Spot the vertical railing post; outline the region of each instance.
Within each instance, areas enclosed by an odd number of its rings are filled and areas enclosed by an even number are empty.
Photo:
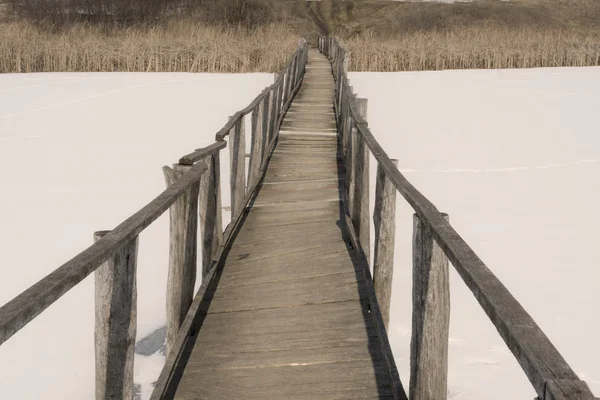
[[[263,141],[263,123],[264,101],[261,100],[253,109],[252,113],[251,150],[249,164],[248,188],[252,188],[256,183],[260,175],[260,171]]]
[[[271,93],[271,102],[270,109],[271,107],[269,130],[268,137],[268,141],[269,147],[273,140],[276,135],[277,127],[276,125],[278,120],[278,92],[279,92],[277,87],[274,87]],[[277,76],[276,74],[275,80],[277,80]]]
[[[345,120],[346,114],[346,109],[347,97],[344,92],[344,94],[342,97],[341,105],[339,110],[338,127],[339,132],[340,136],[340,141],[342,144],[342,153],[343,151],[343,143],[345,143],[344,118]]]
[[[283,109],[283,105],[285,101],[285,75],[282,79],[278,88],[278,93],[277,100],[278,98],[277,117],[277,121],[279,120],[281,113]]]
[[[285,72],[286,82],[285,92],[284,101],[284,105],[289,99],[291,94],[292,86],[292,75],[291,70],[292,72],[293,61],[292,61]]]
[[[389,324],[390,304],[392,289],[394,258],[395,230],[396,189],[379,163],[377,169],[376,187],[374,213],[373,217],[375,238],[374,245],[373,282],[374,288],[384,324],[387,331]],[[392,160],[396,167],[398,163],[398,160]]]
[[[347,160],[349,155],[348,153],[350,144],[350,137],[352,133],[352,123],[351,108],[351,104],[354,98],[353,88],[350,86],[348,86],[347,93],[344,97],[344,101],[343,114],[341,120],[340,128],[342,139],[341,141],[342,145],[342,152],[345,159]]]
[[[202,241],[202,277],[204,278],[208,273],[210,269],[212,261],[215,257],[219,248],[223,242],[222,210],[221,205],[220,172],[220,159],[219,152],[215,152],[205,159],[207,170],[202,176],[200,181],[199,200],[199,207],[200,225]]]
[[[125,245],[95,271],[95,395],[96,400],[108,400],[133,399],[134,352],[137,322],[136,313],[137,303],[136,268],[138,237]],[[96,242],[106,235],[108,231],[94,232],[94,241]]]
[[[302,56],[301,52],[297,52],[297,53],[294,57],[295,60],[294,65],[294,82],[293,87],[294,87],[298,84],[301,68],[301,56]]]
[[[291,82],[290,87],[290,98],[291,96],[294,88],[296,84],[296,74],[297,70],[298,60],[296,56],[294,56],[290,67]]]
[[[181,195],[170,208],[170,241],[169,264],[167,287],[167,318],[166,329],[167,333],[166,348],[166,354],[168,355],[176,339],[177,334],[192,302],[196,277],[197,259],[198,203],[199,183],[196,183]],[[185,172],[189,171],[192,167],[175,164],[173,168],[163,167],[163,171],[167,186],[173,185]]]
[[[447,399],[448,349],[450,308],[450,302],[448,268],[448,260],[443,251],[434,240],[431,230],[415,213],[414,218],[413,241],[413,305],[411,351],[411,365],[409,395],[410,400],[418,400]],[[448,221],[448,216],[443,214],[444,218]]]
[[[268,90],[265,97],[263,101],[263,111],[262,134],[262,140],[261,167],[264,165],[267,158],[269,147],[269,135],[271,116],[273,112],[272,105],[272,99],[271,92],[272,91]]]
[[[357,128],[355,144],[353,136],[353,146],[355,145],[353,151],[354,187],[353,210],[352,219],[363,251],[367,260],[370,260],[370,228],[369,205],[369,149]],[[367,99],[356,99],[357,110],[363,120],[366,120],[367,104]]]
[[[242,210],[243,202],[245,195],[245,118],[242,114],[240,119],[236,122],[229,135],[230,165],[230,177],[231,211],[232,219]]]
[[[356,121],[352,121],[350,129],[350,136],[348,139],[347,164],[346,171],[347,177],[349,215],[354,222],[356,203],[355,199],[356,193],[356,173],[357,155],[358,131]]]

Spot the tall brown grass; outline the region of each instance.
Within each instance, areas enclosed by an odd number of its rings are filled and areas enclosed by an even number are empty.
[[[195,21],[177,19],[158,26],[143,26],[123,27],[77,23],[57,31],[46,29],[22,20],[0,23],[0,72],[17,72],[142,71],[165,72],[217,72],[221,73],[244,72],[274,72],[280,70],[297,46],[299,38],[281,24],[273,24],[250,30],[239,27],[218,27],[199,24]]]
[[[441,31],[415,32],[391,38],[379,38],[367,32],[341,41],[351,53],[349,69],[353,71],[403,71],[457,69],[486,69],[579,66],[600,66],[600,31],[583,29],[521,28],[512,28],[497,26],[491,28],[472,26]]]
[[[9,18],[0,24],[0,72],[83,71],[238,72],[273,72],[279,70],[296,47],[298,38],[303,35],[314,43],[317,34],[334,33],[351,52],[350,69],[354,71],[402,71],[477,68],[516,68],[572,66],[595,66],[600,64],[600,0],[524,0],[509,2],[481,0],[471,3],[448,4],[412,2],[322,0],[316,3],[299,0],[182,0],[199,5],[194,16],[165,15],[153,23],[138,23],[128,26],[119,23],[101,22],[49,23],[29,18]]]

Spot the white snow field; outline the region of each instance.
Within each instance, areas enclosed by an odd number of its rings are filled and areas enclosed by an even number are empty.
[[[360,97],[369,97],[368,119],[373,133],[410,180],[443,211],[450,213],[450,222],[528,310],[582,379],[600,395],[600,348],[596,338],[600,323],[600,293],[596,289],[600,281],[593,229],[598,223],[600,142],[596,115],[599,108],[600,68],[400,73],[350,73],[351,82]],[[8,301],[92,243],[93,231],[113,228],[165,188],[161,167],[176,162],[182,155],[211,143],[228,116],[245,106],[274,79],[272,74],[76,74],[0,75],[0,305]],[[93,399],[93,277],[89,277],[0,347],[0,399]],[[467,400],[535,397],[526,377],[469,291],[452,268],[452,307],[450,353],[449,398]],[[167,213],[141,234],[138,264],[138,340],[164,326],[166,276],[168,260],[168,217]],[[403,382],[408,390],[411,294],[411,209],[398,197],[395,277],[390,336]],[[158,353],[150,356],[136,355],[135,378],[146,400],[165,359]],[[223,184],[224,206],[228,205],[229,191]],[[371,162],[372,183],[376,165]]]

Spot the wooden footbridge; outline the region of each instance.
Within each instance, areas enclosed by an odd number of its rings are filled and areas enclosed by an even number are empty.
[[[167,290],[167,359],[151,399],[407,399],[387,337],[393,266],[396,192],[400,193],[415,210],[413,245],[413,323],[409,393],[411,399],[435,400],[446,399],[449,311],[448,265],[451,261],[523,368],[540,400],[595,399],[585,382],[581,381],[525,310],[449,224],[447,215],[441,213],[405,179],[372,135],[366,121],[366,100],[355,97],[347,79],[348,54],[332,39],[319,38],[317,50],[303,42],[272,85],[265,89],[248,107],[231,117],[211,146],[189,153],[171,168],[163,168],[168,188],[149,204],[114,229],[95,233],[96,243],[0,308],[0,345],[92,272],[96,272],[96,400],[133,398],[133,359],[136,329],[136,263],[138,234],[168,209],[170,216],[170,254]],[[220,177],[220,151],[229,147],[232,222],[223,231]],[[372,155],[377,161],[372,278],[369,263],[370,246],[369,159]],[[193,293],[197,270],[201,271],[202,285],[197,293]],[[251,114],[251,128],[246,131],[245,116]],[[247,164],[246,138],[252,142]]]

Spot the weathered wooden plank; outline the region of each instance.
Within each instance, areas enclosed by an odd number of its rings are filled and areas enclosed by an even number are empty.
[[[180,391],[177,396],[182,399],[193,399],[193,393],[201,393],[203,398],[237,398],[241,397],[255,399],[261,398],[312,399],[385,399],[389,398],[389,385],[384,372],[379,370],[370,373],[365,371],[364,362],[359,361],[328,364],[317,364],[263,368],[255,368],[220,370],[215,371],[207,377],[194,381],[183,381],[190,387],[195,389],[192,393]],[[219,386],[212,384],[207,384],[209,376],[212,382],[216,380],[233,382],[227,386]]]
[[[448,356],[449,323],[450,317],[450,298],[448,268],[448,260],[443,251],[435,242],[428,227],[423,224],[415,213],[414,219],[413,242],[413,305],[411,351],[411,368],[409,392],[409,398],[416,400],[445,399],[447,394]]]
[[[319,191],[315,191],[297,192],[295,197],[291,197],[286,194],[284,190],[278,190],[272,189],[268,196],[259,197],[253,205],[258,207],[266,205],[273,205],[296,204],[305,202],[326,201],[336,202],[339,201],[339,192],[337,188],[334,188],[329,190],[323,189]]]
[[[316,364],[262,368],[245,368],[215,371],[211,376],[213,377],[217,374],[234,382],[236,386],[250,389],[258,386],[263,390],[268,387],[282,387],[300,385],[305,385],[309,386],[321,383],[333,384],[337,382],[348,382],[362,380],[366,383],[377,384],[377,381],[385,381],[385,372],[380,368],[374,368],[369,371],[365,369],[365,362],[360,361],[332,364]],[[196,379],[201,378],[199,374],[194,374]]]
[[[353,345],[366,347],[365,343],[376,343],[379,339],[373,326],[367,326],[353,321],[347,326],[343,328],[339,326],[329,329],[315,326],[312,321],[304,320],[299,326],[305,325],[304,329],[285,333],[277,332],[272,333],[258,332],[251,334],[238,332],[235,324],[222,334],[201,334],[195,344],[194,351],[212,356],[225,354],[229,355],[259,352],[278,352],[295,350],[300,351],[307,349],[342,348]],[[206,323],[212,323],[207,316]],[[265,319],[265,325],[271,322]],[[210,313],[209,317],[217,314]],[[196,357],[201,358],[200,353]],[[311,330],[307,329],[312,326]]]
[[[337,276],[310,277],[289,282],[284,285],[279,285],[270,283],[256,284],[252,288],[235,286],[217,289],[214,293],[213,301],[208,312],[214,313],[296,306],[308,304],[325,303],[356,300],[358,298],[365,298],[365,294],[360,292],[360,281],[357,281],[355,273],[351,272]]]
[[[271,159],[273,162],[278,161],[280,166],[284,166],[291,164],[299,164],[303,165],[308,164],[314,167],[322,165],[327,166],[335,166],[339,165],[340,161],[336,159],[336,155],[334,154],[329,155],[317,154],[274,154]]]
[[[377,174],[374,215],[373,217],[375,234],[374,249],[373,282],[375,291],[381,311],[384,324],[387,330],[389,325],[390,307],[392,291],[393,272],[394,262],[395,226],[396,191],[391,182],[386,176],[382,168],[378,165]],[[392,161],[397,165],[397,160]]]
[[[338,330],[343,331],[345,327],[353,324],[353,328],[362,326],[366,329],[373,325],[372,321],[364,319],[366,306],[357,299],[350,301],[303,305],[286,308],[275,308],[228,313],[208,314],[202,329],[203,334],[212,335],[226,335],[230,333],[234,335],[254,336],[258,337],[262,334],[273,334],[280,333],[284,335],[295,332],[313,332],[317,326],[325,330]],[[302,322],[307,320],[313,321],[310,326]]]
[[[343,240],[344,234],[342,228],[336,225],[334,220],[309,224],[295,225],[291,231],[288,225],[276,227],[271,226],[267,231],[259,224],[255,224],[245,221],[248,226],[237,235],[235,245],[238,246],[252,246],[258,243],[275,243],[278,241],[299,241],[311,236],[316,239],[328,239]]]
[[[306,254],[316,254],[332,250],[342,250],[347,249],[347,244],[339,240],[325,240],[318,238],[313,240],[308,239],[295,244],[295,241],[286,241],[275,247],[265,243],[256,244],[248,246],[241,246],[233,245],[228,254],[228,262],[242,261],[246,262],[254,260],[263,260],[266,262],[282,262],[274,259],[280,257],[290,259],[295,259],[303,256],[306,260]]]
[[[323,179],[335,180],[339,179],[339,174],[337,170],[322,171],[318,170],[308,171],[303,171],[300,169],[287,169],[289,170],[277,171],[268,171],[266,177],[266,184],[273,183],[271,184],[282,183],[280,184],[291,182],[322,180]]]
[[[394,399],[393,395],[386,394],[385,389],[356,389],[347,382],[323,384],[324,390],[318,390],[318,387],[311,384],[310,386],[302,385],[290,385],[284,388],[280,387],[275,387],[267,389],[263,388],[258,388],[238,390],[234,388],[220,388],[210,389],[206,391],[199,389],[203,396],[214,396],[214,398],[243,398],[251,400],[262,400],[266,398],[281,398],[293,400],[313,400],[317,398],[320,400],[390,400]],[[198,399],[192,395],[192,397],[177,397],[177,399],[185,400],[190,399]],[[374,391],[381,392],[381,394],[374,395]]]
[[[238,353],[228,352],[217,354],[210,352],[205,352],[190,359],[187,367],[190,372],[197,371],[212,371],[220,369],[263,368],[312,363],[328,364],[358,361],[376,361],[380,359],[376,349],[369,343],[367,338],[365,342],[343,346],[302,348],[304,349],[276,350],[254,352]]]
[[[247,248],[252,248],[254,251],[266,249],[273,246],[272,241],[277,240],[277,247],[281,250],[286,250],[289,248],[293,248],[295,244],[301,246],[335,244],[343,244],[343,232],[336,229],[329,230],[331,231],[321,233],[313,232],[303,232],[283,236],[277,239],[268,238],[265,240],[254,240],[251,238],[246,237],[244,241],[236,242],[231,249],[231,254],[236,254],[239,252],[245,252]]]
[[[262,196],[268,197],[272,194],[276,194],[281,192],[291,194],[289,197],[296,198],[299,192],[320,192],[325,191],[335,193],[337,193],[340,189],[339,181],[335,179],[330,179],[326,180],[306,180],[300,181],[294,184],[270,184],[268,183],[261,185],[260,192]],[[327,164],[321,164],[317,162],[315,165],[320,165],[327,166]],[[283,162],[278,164],[281,165],[287,165]]]
[[[135,238],[95,271],[95,367],[95,400],[110,400],[129,399],[133,398],[134,353],[137,323],[137,303],[136,270],[138,239]],[[99,231],[93,235],[96,242],[106,235],[109,231]]]
[[[170,230],[169,263],[166,298],[167,322],[167,329],[166,350],[167,354],[171,351],[180,327],[188,311],[192,301],[196,275],[198,216],[198,208],[199,182],[196,182],[170,207]],[[172,169],[164,166],[163,170],[167,186],[171,186],[193,167],[175,164]]]
[[[311,262],[307,264],[305,259],[298,258],[293,260],[286,264],[278,263],[265,263],[261,261],[238,263],[239,267],[234,268],[232,267],[226,269],[223,273],[220,283],[220,287],[250,285],[258,283],[280,282],[299,279],[307,277],[315,277],[348,272],[352,268],[351,264],[356,259],[342,250],[316,255],[311,257]]]
[[[340,210],[340,202],[305,202],[292,208],[286,207],[286,209],[282,209],[283,206],[275,207],[252,207],[247,214],[246,221],[250,221],[254,218],[262,224],[271,221],[286,223],[301,223],[306,218],[313,215],[322,218],[329,217],[330,220],[335,221],[339,218]]]

